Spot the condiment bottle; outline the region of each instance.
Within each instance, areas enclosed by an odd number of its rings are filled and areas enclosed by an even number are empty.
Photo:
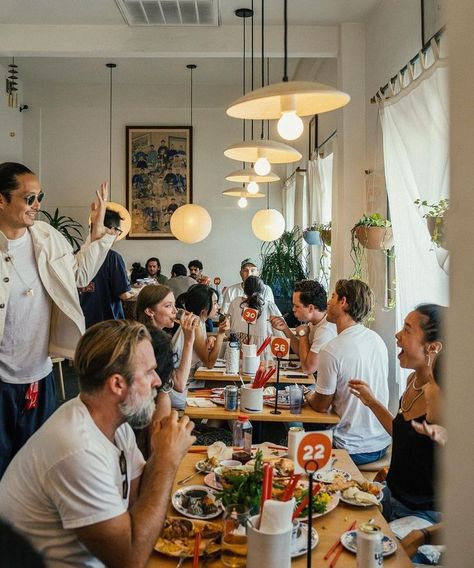
[[[231,458],[237,460],[244,464],[251,459],[252,433],[253,428],[247,416],[243,415],[239,415],[233,426],[233,441],[234,451]]]

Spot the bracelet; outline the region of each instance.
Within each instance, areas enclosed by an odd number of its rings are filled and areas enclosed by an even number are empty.
[[[420,529],[420,530],[423,535],[423,541],[425,545],[427,545],[431,544],[431,533],[425,528]]]

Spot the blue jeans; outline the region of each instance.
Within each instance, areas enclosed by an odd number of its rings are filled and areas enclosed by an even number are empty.
[[[385,448],[379,451],[363,453],[354,454],[350,454],[351,459],[353,460],[356,465],[362,465],[374,462],[380,459],[385,455],[387,448]]]

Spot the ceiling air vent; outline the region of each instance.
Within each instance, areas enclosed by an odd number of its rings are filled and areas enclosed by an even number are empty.
[[[117,5],[123,16],[126,22],[130,26],[218,26],[218,0],[115,0]]]

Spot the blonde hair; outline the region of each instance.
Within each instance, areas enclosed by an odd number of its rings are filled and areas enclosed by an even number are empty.
[[[95,393],[103,387],[108,377],[115,373],[122,374],[130,385],[133,378],[133,363],[137,346],[142,340],[150,340],[150,335],[145,326],[137,322],[126,320],[109,320],[92,325],[81,338],[76,349],[74,363],[79,379],[80,391],[86,393]]]
[[[150,308],[163,301],[168,294],[173,291],[168,287],[163,285],[146,285],[138,294],[135,307],[135,316],[138,321],[146,325],[149,324],[150,317],[145,312],[145,308]]]

